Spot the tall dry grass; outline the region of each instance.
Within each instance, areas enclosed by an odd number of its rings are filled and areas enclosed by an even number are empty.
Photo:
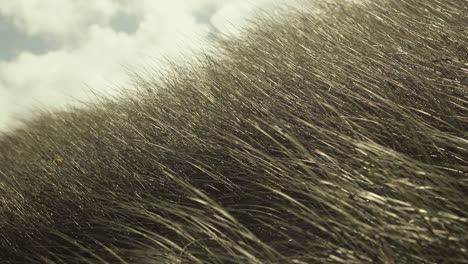
[[[2,263],[361,263],[467,263],[468,225],[467,56],[467,5],[465,0],[381,0],[357,4],[334,2],[320,5],[320,15],[293,10],[279,20],[275,17],[258,19],[254,28],[246,30],[241,37],[222,40],[216,44],[216,52],[201,56],[190,66],[174,66],[162,80],[135,79],[135,91],[116,98],[105,99],[86,107],[51,113],[44,112],[28,122],[26,128],[0,136],[0,258]]]

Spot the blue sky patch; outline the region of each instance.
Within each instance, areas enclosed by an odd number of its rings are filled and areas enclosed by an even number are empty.
[[[120,12],[113,16],[110,22],[110,26],[117,32],[124,32],[130,34],[132,34],[136,32],[138,28],[139,24],[139,18],[135,15],[122,12]]]
[[[52,45],[45,39],[39,36],[29,36],[17,29],[9,20],[9,19],[3,16],[0,16],[0,60],[7,61],[15,59],[20,52],[28,51],[34,54],[45,54],[50,50]]]

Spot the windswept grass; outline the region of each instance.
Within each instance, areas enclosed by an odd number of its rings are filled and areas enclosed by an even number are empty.
[[[324,3],[317,15],[292,11],[282,18],[263,18],[240,37],[219,41],[216,52],[199,58],[190,66],[176,66],[161,80],[135,80],[136,92],[73,110],[41,114],[27,122],[26,128],[0,136],[0,263],[7,263],[359,263],[468,263],[468,166],[467,29],[467,0],[381,0],[352,4]]]

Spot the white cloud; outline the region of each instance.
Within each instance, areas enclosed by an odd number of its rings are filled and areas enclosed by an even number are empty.
[[[260,7],[267,2],[272,2],[268,0],[256,0],[255,2],[251,1],[232,1],[222,6],[216,14],[212,17],[210,22],[221,32],[225,34],[230,34],[237,33],[239,29],[243,26],[245,26],[246,18],[250,16],[254,12],[256,8]]]
[[[69,40],[71,36],[76,36],[90,24],[96,24],[107,23],[112,16],[118,9],[118,3],[111,0],[82,0],[78,1],[70,0],[0,0],[0,14],[8,17],[13,20],[15,25],[29,35],[45,35],[50,36],[60,41]]]
[[[202,49],[209,33],[210,27],[214,27],[224,33],[235,33],[229,23],[240,26],[256,7],[267,7],[272,3],[284,0],[137,0],[131,1],[115,0],[0,0],[0,15],[9,17],[25,34],[38,35],[53,39],[56,43],[60,43],[59,48],[40,55],[23,52],[14,60],[6,62],[0,61],[0,131],[7,124],[13,124],[12,113],[24,114],[26,110],[35,105],[53,107],[70,103],[71,99],[87,100],[87,86],[105,93],[113,93],[116,86],[124,86],[128,80],[127,69],[137,67],[134,65],[151,65],[159,56],[185,58],[183,51],[189,48],[196,50]],[[135,33],[116,32],[110,25],[110,19],[120,13],[132,14],[138,18],[138,26]],[[207,19],[212,25],[202,23],[195,18],[195,13],[210,7],[213,11]]]

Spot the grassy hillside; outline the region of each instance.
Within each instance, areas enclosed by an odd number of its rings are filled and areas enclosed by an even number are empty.
[[[160,80],[135,80],[136,91],[81,108],[39,114],[23,128],[0,136],[0,263],[267,263],[275,264],[332,263],[468,263],[468,81],[467,0],[383,0],[356,4],[323,4],[319,15],[293,11],[281,18],[275,17],[257,20],[255,27],[239,37],[220,41],[214,53],[201,56],[190,66],[175,66]]]

